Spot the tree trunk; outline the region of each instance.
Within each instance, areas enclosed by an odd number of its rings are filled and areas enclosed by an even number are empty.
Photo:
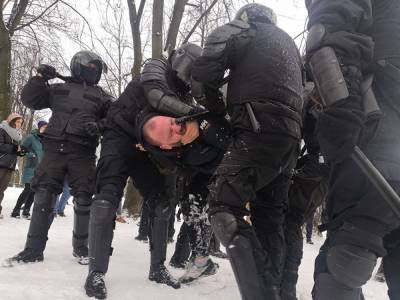
[[[132,73],[132,78],[135,78],[139,76],[141,71],[141,66],[143,58],[142,55],[142,49],[140,31],[140,22],[143,11],[145,0],[141,0],[138,10],[137,12],[136,9],[135,0],[127,0],[129,11],[131,30],[133,42],[134,56],[134,62],[131,73]]]
[[[152,33],[152,58],[156,58],[160,59],[162,56],[162,37],[163,15],[164,1],[162,0],[154,0],[153,7]]]
[[[166,52],[167,50],[168,56],[176,47],[176,43],[177,37],[185,8],[186,4],[189,0],[176,0],[174,6],[172,17],[168,32],[166,44],[165,49]]]
[[[6,119],[10,112],[10,77],[11,55],[11,43],[9,33],[3,21],[3,16],[1,11],[0,26],[0,117],[2,120]]]
[[[139,216],[140,216],[142,203],[143,201],[142,197],[138,191],[134,186],[131,179],[129,179],[127,185],[125,195],[125,201],[123,207],[125,209],[127,209],[129,215],[134,217],[135,218]]]

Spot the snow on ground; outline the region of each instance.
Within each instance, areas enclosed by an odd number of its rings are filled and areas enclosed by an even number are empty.
[[[106,278],[109,300],[171,299],[176,300],[200,299],[219,300],[224,299],[235,300],[240,298],[228,260],[214,259],[221,265],[217,274],[185,286],[178,290],[162,285],[150,282],[147,278],[149,266],[149,258],[148,245],[134,240],[138,228],[135,221],[129,220],[128,224],[117,224],[113,243],[114,251]],[[73,213],[71,204],[66,209],[66,218],[56,218],[50,230],[49,239],[44,262],[7,268],[0,267],[0,300],[48,300],[72,300],[89,299],[85,294],[83,286],[87,271],[87,267],[77,264],[71,254],[72,249],[71,240]],[[4,218],[0,222],[0,261],[14,255],[23,249],[29,224],[28,220],[10,218],[11,211],[22,188],[7,188],[2,205]],[[300,273],[298,288],[299,300],[311,300],[310,292],[313,284],[312,276],[314,259],[323,240],[315,237],[315,245],[305,245],[305,251]],[[386,284],[370,281],[364,290],[367,300],[388,300]],[[169,244],[167,262],[173,252],[174,246]],[[179,276],[184,272],[170,268],[175,276]],[[177,233],[181,223],[176,223]]]

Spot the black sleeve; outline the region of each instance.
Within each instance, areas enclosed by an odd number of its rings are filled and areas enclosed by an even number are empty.
[[[167,62],[157,59],[150,59],[145,64],[142,72],[140,81],[149,104],[158,111],[176,116],[182,116],[186,115],[191,111],[192,107],[181,100],[172,90],[169,85],[168,77],[172,77],[172,72]]]
[[[6,136],[4,135],[8,134],[2,129],[0,129],[0,153],[15,154],[17,151],[17,146],[6,142]]]
[[[318,48],[312,50],[314,51],[325,46],[329,46],[333,48],[341,63],[347,65],[354,65],[363,70],[369,68],[373,58],[373,50],[374,44],[372,38],[366,35],[373,21],[372,16],[372,0],[342,0],[338,1],[326,0],[320,0],[308,5],[309,18],[308,29],[317,24],[323,24],[325,28],[326,32]],[[312,53],[307,53],[309,58]]]
[[[142,71],[140,81],[143,87],[146,95],[151,89],[158,89],[169,95],[175,95],[175,93],[169,88],[167,80],[168,65],[167,62],[157,59],[148,59],[145,64]]]
[[[202,56],[196,59],[193,66],[192,77],[197,81],[203,84],[205,96],[210,106],[214,102],[218,102],[220,97],[219,89],[223,84],[223,80],[225,72],[228,68],[228,58],[227,51],[228,53],[227,44],[228,38],[220,33],[224,31],[224,27],[229,25],[224,25],[211,33],[207,39]]]
[[[38,110],[44,109],[50,107],[50,87],[46,83],[44,78],[37,76],[33,76],[27,83],[24,87],[21,94],[21,100],[24,105],[31,109]]]
[[[231,58],[235,56],[235,51],[241,51],[241,49],[237,49],[245,47],[247,45],[242,44],[243,40],[237,37],[248,32],[249,28],[247,23],[234,21],[215,29],[207,38],[204,49],[202,54],[194,63],[192,71],[192,76],[194,80],[202,83],[206,100],[205,106],[211,111],[217,113],[221,112],[221,106],[224,106],[219,88],[224,84],[224,80],[225,72],[234,66]]]

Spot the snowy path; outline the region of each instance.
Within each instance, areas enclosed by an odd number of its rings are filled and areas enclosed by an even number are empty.
[[[130,220],[129,224],[117,224],[113,245],[114,250],[106,280],[108,290],[109,300],[119,300],[164,299],[183,300],[196,299],[235,300],[240,298],[229,263],[225,260],[215,259],[220,265],[219,271],[216,275],[206,278],[177,290],[150,282],[147,278],[149,263],[148,245],[137,241],[132,238],[137,234],[136,222]],[[50,231],[48,244],[45,254],[45,262],[20,266],[10,269],[0,268],[0,300],[70,300],[89,299],[84,292],[83,285],[87,272],[87,267],[78,265],[74,260],[71,254],[72,206],[68,205],[66,211],[67,218],[56,218]],[[29,221],[9,217],[12,209],[21,190],[17,188],[7,188],[3,202],[3,211],[4,219],[0,221],[0,260],[10,257],[23,249]],[[312,287],[313,260],[323,240],[315,238],[316,245],[306,245],[298,286],[299,300],[311,300],[310,292]],[[385,284],[370,281],[365,289],[366,300],[387,300]],[[168,249],[168,259],[172,254],[174,246],[170,245]],[[182,272],[171,268],[174,275],[179,276]],[[178,233],[180,223],[176,223],[176,228]]]

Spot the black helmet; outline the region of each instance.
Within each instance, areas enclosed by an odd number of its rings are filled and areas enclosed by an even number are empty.
[[[270,8],[260,4],[254,3],[250,3],[240,8],[235,17],[236,20],[240,20],[247,23],[256,22],[269,23],[275,25],[277,24],[277,17],[274,11]]]
[[[170,62],[173,70],[176,71],[178,77],[187,84],[190,84],[191,75],[191,71],[193,63],[202,53],[202,49],[200,46],[190,43],[185,43],[180,47],[172,52],[170,56]]]
[[[100,56],[90,51],[79,51],[72,57],[70,65],[71,73],[72,77],[80,79],[84,81],[90,85],[98,83],[101,77],[102,72],[107,73],[107,67],[103,61]]]

